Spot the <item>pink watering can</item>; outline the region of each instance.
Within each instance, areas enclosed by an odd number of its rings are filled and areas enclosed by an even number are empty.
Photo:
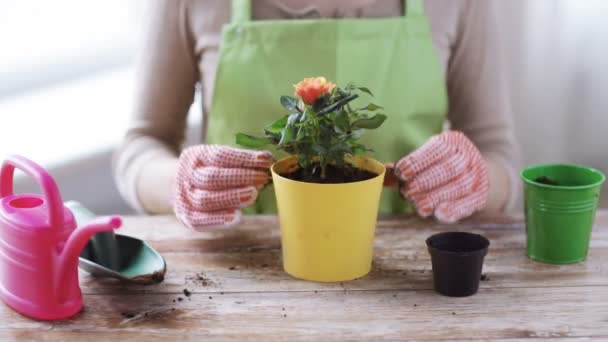
[[[85,226],[76,229],[76,222],[70,210],[64,207],[61,196],[54,180],[42,167],[21,156],[10,156],[4,162],[0,171],[0,298],[18,312],[36,319],[51,320],[67,318],[79,312],[82,307],[82,294],[79,286],[77,265],[80,252],[90,238],[98,232],[109,231],[120,227],[122,220],[118,217],[104,217],[96,219]],[[36,180],[45,194],[13,194],[13,176],[15,168],[19,169]]]

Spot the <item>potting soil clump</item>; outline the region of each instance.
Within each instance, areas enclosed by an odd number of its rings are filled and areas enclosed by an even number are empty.
[[[301,168],[292,173],[286,174],[281,175],[292,180],[311,183],[332,184],[348,183],[368,180],[377,176],[377,174],[369,171],[346,165],[339,168],[333,165],[327,165],[325,177],[321,177],[320,166],[315,169],[319,171],[311,174],[305,172]]]

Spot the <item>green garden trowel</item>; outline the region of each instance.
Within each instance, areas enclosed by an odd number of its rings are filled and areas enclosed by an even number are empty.
[[[110,277],[133,283],[144,284],[153,284],[163,281],[166,270],[166,263],[162,256],[142,240],[127,236],[108,232],[106,233],[99,233],[93,236],[82,251],[79,260],[79,267],[97,277]],[[78,202],[70,201],[64,204],[72,211],[78,226],[82,226],[97,216]]]

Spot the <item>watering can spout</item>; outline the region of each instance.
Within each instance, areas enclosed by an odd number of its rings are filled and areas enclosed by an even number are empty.
[[[68,272],[75,269],[78,262],[79,255],[91,237],[97,233],[111,231],[120,227],[122,223],[121,218],[116,216],[108,216],[95,219],[84,226],[76,229],[69,237],[59,256],[58,271],[56,274],[55,288],[58,293],[58,298],[66,298],[60,291],[65,288],[61,283],[66,280],[69,275]]]

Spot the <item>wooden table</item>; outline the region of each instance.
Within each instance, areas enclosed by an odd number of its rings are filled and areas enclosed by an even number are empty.
[[[110,280],[98,280],[82,272],[80,280],[85,302],[85,310],[71,319],[57,322],[40,322],[25,318],[0,304],[0,339],[4,341],[18,338],[89,341],[97,339],[118,341],[133,339],[169,341],[198,340],[310,341],[351,340],[475,340],[499,339],[508,341],[551,338],[608,341],[608,211],[600,211],[597,216],[588,261],[579,264],[559,266],[537,263],[525,258],[525,232],[522,217],[478,217],[459,224],[448,226],[412,217],[395,217],[382,219],[378,226],[373,270],[367,277],[347,283],[321,284],[292,279],[282,271],[278,226],[275,217],[250,217],[239,227],[229,231],[196,234],[184,228],[172,217],[127,217],[122,233],[146,239],[165,256],[168,265],[166,280],[159,285],[145,286],[126,285]],[[485,261],[484,272],[487,276],[477,295],[465,298],[449,298],[433,292],[431,266],[424,240],[433,233],[447,230],[464,230],[485,234],[491,241],[490,251]]]

